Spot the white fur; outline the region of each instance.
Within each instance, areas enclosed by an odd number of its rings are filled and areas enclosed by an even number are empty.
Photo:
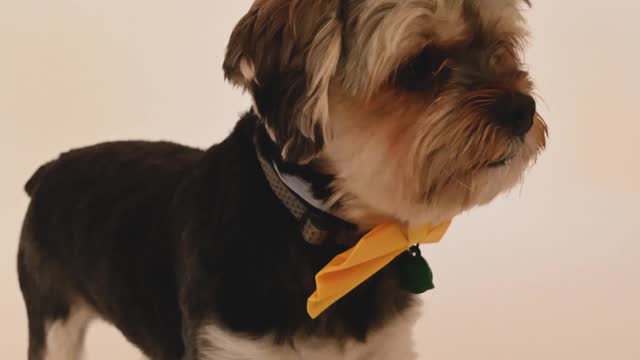
[[[241,74],[243,78],[243,81],[248,84],[252,82],[257,82],[255,66],[252,62],[244,58],[240,59],[239,68]]]
[[[90,322],[94,317],[94,312],[88,307],[84,305],[77,305],[71,308],[69,316],[66,320],[57,320],[47,324],[46,331],[46,347],[44,355],[44,360],[81,360],[83,353],[83,347],[86,330]]]
[[[351,340],[343,344],[333,339],[312,338],[300,336],[294,339],[293,343],[277,344],[272,336],[256,339],[252,339],[246,336],[231,333],[215,325],[204,326],[200,331],[200,351],[199,355],[202,360],[242,360],[249,359],[272,360],[410,360],[418,359],[413,347],[412,331],[417,315],[415,310],[393,320],[383,328],[371,334],[367,340],[363,343]]]

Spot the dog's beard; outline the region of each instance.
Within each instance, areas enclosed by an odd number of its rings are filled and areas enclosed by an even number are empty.
[[[441,94],[436,101],[430,103],[394,93],[377,96],[375,101],[362,102],[350,98],[334,86],[330,97],[331,119],[331,135],[326,141],[322,161],[336,176],[334,187],[335,192],[329,202],[336,205],[340,215],[364,227],[370,227],[384,221],[400,221],[412,223],[436,223],[450,218],[470,208],[488,203],[499,194],[515,186],[545,145],[547,128],[541,117],[536,114],[532,129],[523,137],[512,136],[495,125],[486,109],[494,100],[493,94]]]

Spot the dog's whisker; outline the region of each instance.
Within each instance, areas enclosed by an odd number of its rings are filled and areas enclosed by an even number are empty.
[[[470,191],[473,191],[473,188],[471,186],[466,184],[462,181],[456,177],[453,177],[454,181],[465,188]]]

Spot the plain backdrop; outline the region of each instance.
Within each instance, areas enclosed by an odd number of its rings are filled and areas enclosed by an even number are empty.
[[[529,14],[533,38],[527,57],[542,100],[540,108],[550,126],[549,147],[523,185],[490,205],[459,217],[443,243],[425,249],[436,274],[437,289],[424,296],[426,309],[415,331],[421,359],[528,360],[550,359],[601,360],[640,360],[640,223],[638,205],[640,199],[639,100],[640,29],[638,21],[640,2],[629,0],[537,0]],[[37,166],[69,148],[115,139],[163,139],[204,147],[223,139],[250,101],[223,81],[220,67],[225,45],[233,25],[248,8],[251,0],[172,0],[0,0],[0,359],[25,359],[26,322],[15,274],[15,256],[21,219],[28,203],[21,186]],[[141,358],[112,328],[101,323],[90,330],[88,360]]]

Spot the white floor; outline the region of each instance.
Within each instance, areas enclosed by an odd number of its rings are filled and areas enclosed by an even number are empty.
[[[422,359],[455,360],[556,360],[640,360],[640,226],[639,222],[640,184],[638,93],[640,55],[638,15],[640,3],[632,0],[567,0],[559,1],[534,1],[535,9],[531,12],[534,40],[528,57],[544,103],[541,109],[551,127],[550,147],[523,186],[488,207],[461,216],[443,242],[425,249],[436,276],[436,289],[426,296],[425,314],[416,331]],[[0,111],[0,319],[0,359],[25,359],[26,323],[15,275],[15,255],[20,221],[28,201],[21,186],[36,166],[66,148],[103,140],[129,138],[163,138],[203,146],[222,139],[248,101],[221,81],[221,55],[230,29],[251,1],[178,3],[143,0],[134,2],[62,0],[44,3],[33,0],[5,0],[0,3]],[[90,331],[88,360],[137,360],[141,357],[112,329],[100,324]]]

